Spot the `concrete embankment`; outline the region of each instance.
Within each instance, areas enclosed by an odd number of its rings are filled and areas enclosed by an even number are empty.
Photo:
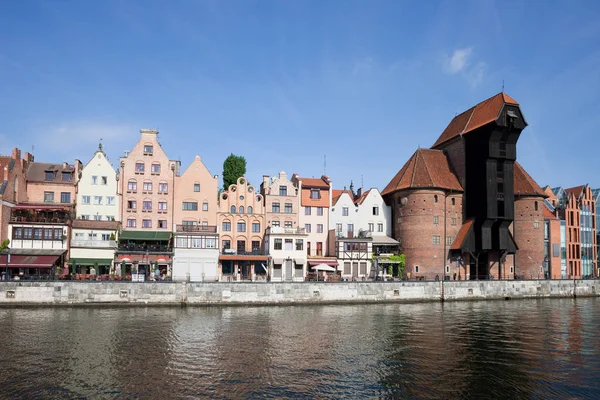
[[[527,281],[469,281],[423,282],[357,282],[319,283],[313,282],[293,283],[154,283],[57,281],[51,282],[0,282],[0,306],[22,305],[213,305],[292,304],[395,302],[416,302],[505,299],[598,296],[600,287],[600,280],[531,280]]]

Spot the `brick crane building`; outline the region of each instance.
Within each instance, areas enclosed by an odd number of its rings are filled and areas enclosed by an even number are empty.
[[[499,93],[458,115],[453,119],[430,149],[419,149],[393,178],[381,194],[392,207],[393,234],[406,256],[406,272],[411,277],[459,279],[513,278],[517,275],[528,277],[538,277],[544,260],[543,209],[544,192],[516,161],[516,145],[520,135],[527,124],[518,103],[505,93]]]

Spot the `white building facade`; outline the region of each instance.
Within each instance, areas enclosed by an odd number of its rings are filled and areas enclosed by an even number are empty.
[[[371,236],[391,236],[391,207],[386,204],[377,188],[373,188],[363,192],[359,190],[354,199],[350,191],[334,191],[331,211],[330,216],[330,225],[331,229],[335,229],[336,236],[341,235],[345,237],[355,237],[361,232],[371,232]]]
[[[307,264],[306,241],[308,236],[305,232],[304,228],[269,227],[266,231],[265,236],[265,247],[268,251],[270,257],[269,266],[269,277],[272,282],[292,281],[297,282],[304,281],[307,271]]]
[[[120,221],[120,200],[117,194],[118,180],[117,174],[113,167],[109,161],[100,144],[92,159],[86,164],[82,171],[82,176],[78,183],[76,215],[77,219],[93,220],[100,221]]]
[[[70,252],[69,267],[71,274],[80,274],[84,275],[89,274],[93,267],[97,275],[108,275],[116,273],[113,268],[115,252],[117,245],[116,237],[118,233],[119,222],[113,221],[105,221],[85,220],[80,219],[72,221],[72,235],[70,245]]]
[[[219,278],[218,263],[219,259],[219,239],[216,226],[212,225],[177,225],[174,235],[173,278],[174,281],[185,281],[194,282],[217,281]]]

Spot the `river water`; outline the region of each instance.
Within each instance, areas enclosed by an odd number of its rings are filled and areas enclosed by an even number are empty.
[[[600,398],[600,298],[416,304],[205,308],[0,308],[0,398],[70,399],[75,398],[356,398],[505,398]]]

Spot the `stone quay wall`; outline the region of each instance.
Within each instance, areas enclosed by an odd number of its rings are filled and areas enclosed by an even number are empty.
[[[600,280],[507,280],[503,281],[460,281],[370,282],[356,282],[248,283],[153,283],[63,281],[41,282],[0,282],[0,306],[23,305],[139,305],[188,305],[192,306],[225,305],[261,305],[351,303],[390,302],[417,302],[537,298],[598,296],[600,292]]]

